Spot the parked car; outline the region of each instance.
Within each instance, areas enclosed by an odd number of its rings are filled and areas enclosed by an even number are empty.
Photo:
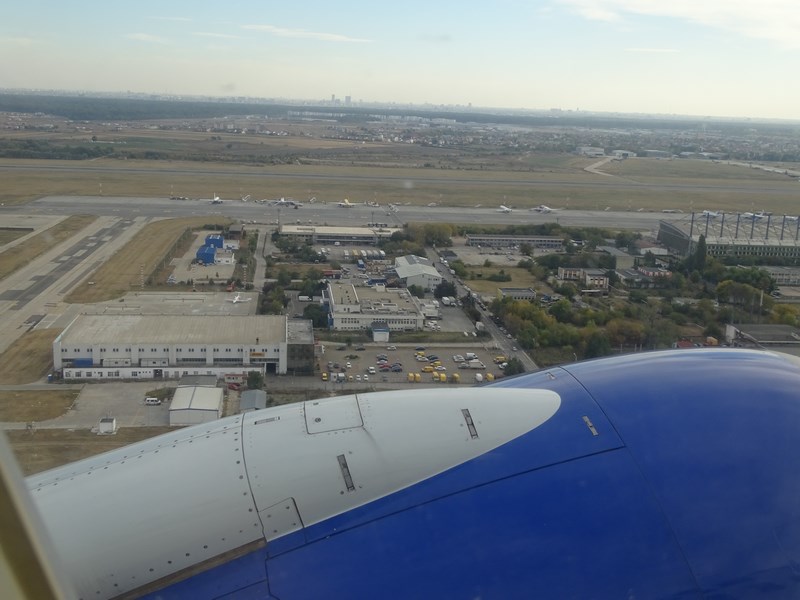
[[[418,346],[414,349],[419,352],[420,351],[424,352],[426,348],[423,346]]]
[[[356,377],[356,381],[359,382],[362,380],[362,376],[359,374],[357,374]]]
[[[365,346],[361,345],[360,344],[357,348],[356,346],[356,351],[364,351],[366,350]]]
[[[403,370],[402,366],[398,365],[395,365],[391,367],[391,371],[394,372],[402,372]]]
[[[349,369],[352,367],[351,362],[348,361],[346,364],[346,368]]]
[[[390,345],[389,347],[388,345],[386,349],[389,351],[396,351],[397,349],[397,347],[393,345]]]

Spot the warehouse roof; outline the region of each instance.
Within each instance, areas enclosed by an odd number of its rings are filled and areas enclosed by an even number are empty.
[[[257,336],[261,344],[286,342],[286,317],[273,315],[251,316],[226,315],[224,319],[207,316],[183,315],[79,315],[65,330],[61,337],[61,344],[131,343],[195,344],[202,343],[242,343],[250,340],[254,343]]]
[[[220,411],[222,406],[223,398],[223,390],[219,388],[195,387],[182,387],[176,389],[169,410],[183,410]]]

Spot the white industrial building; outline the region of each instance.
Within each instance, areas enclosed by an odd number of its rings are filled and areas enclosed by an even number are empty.
[[[354,245],[377,245],[379,241],[390,238],[393,233],[403,230],[399,228],[381,227],[346,227],[299,225],[282,225],[279,230],[279,235],[304,243],[339,245],[349,244]]]
[[[209,422],[221,418],[223,405],[223,389],[206,387],[178,387],[175,391],[169,410],[169,418],[170,426],[186,426]]]
[[[261,373],[285,374],[290,371],[312,372],[314,364],[314,343],[312,323],[307,320],[288,319],[284,316],[244,316],[228,315],[223,319],[210,316],[186,315],[78,315],[53,342],[53,360],[55,370],[60,370],[64,380],[87,379],[173,379],[188,375],[213,375],[219,378],[230,372],[243,373],[254,371]]]
[[[399,279],[405,283],[406,287],[414,285],[418,286],[427,291],[431,291],[442,282],[442,277],[437,270],[433,267],[428,259],[412,255],[398,257],[395,261],[395,270]]]
[[[410,331],[423,329],[424,317],[419,301],[405,289],[387,289],[382,286],[370,287],[334,282],[329,282],[327,292],[330,310],[331,327],[336,330],[364,330],[371,329],[375,321],[384,324],[391,331]]]

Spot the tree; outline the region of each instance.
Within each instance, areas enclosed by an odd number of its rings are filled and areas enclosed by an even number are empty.
[[[413,284],[415,285],[408,286],[408,291],[413,295],[418,298],[424,298],[425,294],[425,289],[421,286],[417,285]]]
[[[262,389],[264,381],[263,375],[259,372],[255,371],[249,371],[247,379],[247,385],[249,389]]]
[[[434,288],[434,294],[433,292],[435,298],[441,298],[445,296],[456,296],[457,292],[455,285],[451,282],[444,279],[441,283]]]
[[[304,307],[303,312],[303,318],[312,320],[314,328],[324,328],[328,327],[328,312],[319,304],[313,303]]]
[[[515,357],[508,359],[506,368],[504,370],[504,375],[509,376],[519,374],[525,372],[525,368],[521,360]]]

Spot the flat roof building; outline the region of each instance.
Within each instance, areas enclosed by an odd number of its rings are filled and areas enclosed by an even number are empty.
[[[291,238],[298,241],[316,244],[331,244],[376,245],[382,240],[390,238],[392,234],[403,230],[398,228],[380,227],[344,227],[301,225],[281,225],[279,235]]]
[[[388,289],[381,286],[370,287],[334,282],[329,282],[327,293],[329,299],[331,328],[338,330],[365,330],[371,328],[374,322],[384,323],[392,331],[410,331],[423,329],[424,321],[423,311],[417,299],[405,289]]]
[[[62,371],[63,379],[158,379],[177,378],[187,375],[210,375],[221,378],[225,373],[256,371],[262,373],[284,374],[290,371],[312,372],[314,362],[314,343],[312,323],[306,320],[288,319],[284,316],[248,316],[228,315],[223,319],[208,316],[186,315],[78,315],[52,343],[54,368]]]
[[[562,238],[555,236],[531,235],[506,235],[484,234],[466,234],[466,240],[465,245],[470,246],[474,246],[500,248],[519,246],[523,244],[528,244],[536,249],[552,250],[555,251],[563,250],[564,242]]]

